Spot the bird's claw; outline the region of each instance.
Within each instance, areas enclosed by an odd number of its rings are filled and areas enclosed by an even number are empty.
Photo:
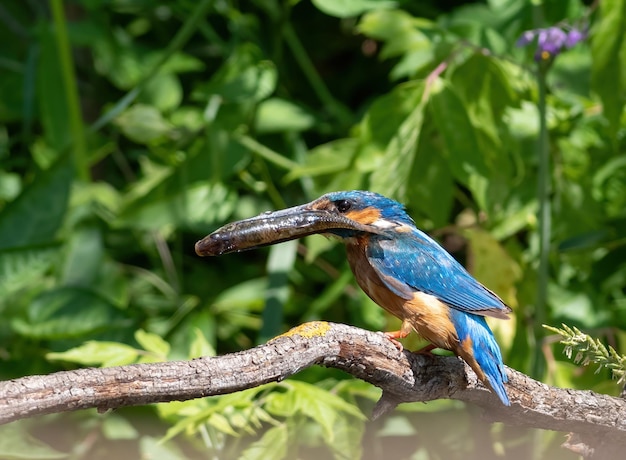
[[[396,339],[400,338],[404,338],[401,336],[396,332],[381,332],[385,338],[389,340],[398,350],[401,355],[404,349],[404,348],[402,344],[399,340]]]

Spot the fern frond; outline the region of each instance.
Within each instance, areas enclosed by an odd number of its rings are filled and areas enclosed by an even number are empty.
[[[560,342],[565,346],[564,352],[569,359],[572,359],[572,355],[575,353],[573,360],[576,363],[585,366],[591,363],[600,365],[596,372],[599,372],[603,367],[611,370],[614,377],[618,379],[618,384],[622,384],[626,383],[626,355],[621,355],[611,346],[607,347],[601,343],[599,339],[595,339],[576,328],[562,324],[562,328],[557,328],[545,325],[543,327],[554,333],[559,334],[562,338]]]

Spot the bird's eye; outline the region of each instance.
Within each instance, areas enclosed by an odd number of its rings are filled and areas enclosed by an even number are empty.
[[[346,200],[336,200],[335,203],[336,208],[340,213],[344,213],[351,209],[352,204],[350,201]]]

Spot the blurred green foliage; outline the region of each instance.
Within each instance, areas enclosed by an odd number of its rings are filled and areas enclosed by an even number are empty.
[[[582,329],[623,353],[626,339],[626,51],[626,0],[582,2],[578,0],[394,1],[287,0],[150,2],[141,0],[5,1],[0,4],[0,303],[0,378],[6,379],[87,365],[114,365],[226,353],[248,348],[301,322],[319,318],[381,331],[398,325],[355,287],[341,247],[321,238],[203,261],[192,252],[195,241],[224,223],[267,210],[305,202],[334,189],[370,189],[403,201],[419,226],[434,235],[480,279],[515,308],[513,321],[492,323],[509,366],[530,374],[534,350],[540,350],[549,365],[539,378],[548,383],[618,394],[619,388],[606,371],[576,367],[549,344],[557,339],[537,337],[537,318]],[[401,458],[575,458],[559,448],[562,436],[484,423],[471,407],[448,400],[402,407],[384,421],[365,423],[379,390],[335,371],[315,367],[288,381],[224,397],[121,410],[104,415],[88,412],[50,416],[0,427],[0,456],[15,458],[270,458]],[[589,39],[557,57],[547,74],[546,119],[549,139],[551,224],[547,309],[536,311],[539,255],[537,185],[539,117],[537,80],[531,50],[514,47],[522,31],[563,22],[589,26]]]

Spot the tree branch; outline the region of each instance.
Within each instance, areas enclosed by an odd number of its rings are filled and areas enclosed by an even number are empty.
[[[90,368],[38,376],[30,376],[0,383],[0,423],[51,413],[93,408],[104,410],[119,407],[197,398],[235,392],[270,382],[282,380],[314,364],[340,369],[383,389],[383,395],[374,410],[374,418],[393,409],[398,403],[450,398],[473,403],[483,408],[488,419],[521,426],[576,433],[569,447],[585,450],[587,456],[615,452],[626,447],[626,400],[588,391],[552,388],[521,373],[508,368],[509,382],[506,386],[512,405],[507,408],[480,383],[471,369],[458,358],[400,352],[383,335],[345,325],[322,322],[313,322],[301,325],[261,346],[249,350],[217,357],[208,357],[185,361],[133,365],[98,369]]]

